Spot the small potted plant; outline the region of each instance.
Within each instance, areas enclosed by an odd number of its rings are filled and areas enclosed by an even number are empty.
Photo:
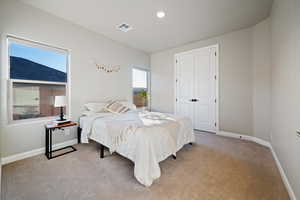
[[[147,106],[148,94],[149,93],[145,90],[143,90],[139,92],[139,96],[141,100],[141,104],[145,107]]]

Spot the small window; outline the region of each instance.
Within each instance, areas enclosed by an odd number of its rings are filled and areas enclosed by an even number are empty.
[[[9,104],[9,114],[11,120],[20,120],[56,116],[59,114],[59,108],[54,108],[54,96],[68,96],[67,90],[68,76],[67,78],[68,60],[68,51],[37,43],[8,37],[9,67],[9,89],[10,93]]]
[[[133,68],[132,73],[132,77],[133,97],[133,101],[135,105],[139,108],[144,108],[149,107],[149,100],[150,100],[149,96],[150,90],[149,85],[149,80],[150,72],[146,70],[141,69]]]

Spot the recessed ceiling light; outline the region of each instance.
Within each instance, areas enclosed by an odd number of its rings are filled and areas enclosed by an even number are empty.
[[[160,18],[164,18],[165,16],[165,12],[161,11],[158,11],[157,13],[157,17]]]

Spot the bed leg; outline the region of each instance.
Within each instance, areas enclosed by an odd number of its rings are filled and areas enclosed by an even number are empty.
[[[172,158],[176,160],[176,156],[174,155],[172,155]]]
[[[82,143],[81,142],[81,134],[82,130],[78,125],[77,132],[77,136],[78,144]]]
[[[104,158],[104,145],[100,144],[100,158]]]

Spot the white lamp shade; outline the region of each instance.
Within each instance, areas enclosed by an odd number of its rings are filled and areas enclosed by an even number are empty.
[[[55,96],[55,100],[54,107],[62,107],[66,106],[66,96]]]

